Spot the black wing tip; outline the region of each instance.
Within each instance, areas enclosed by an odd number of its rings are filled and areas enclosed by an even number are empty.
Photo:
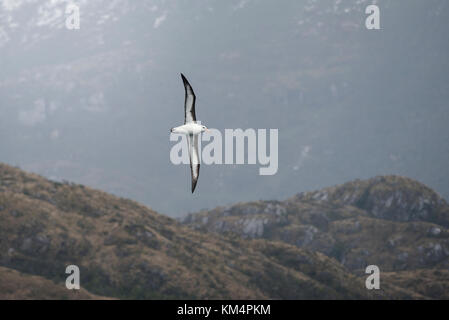
[[[193,89],[192,89],[190,84],[186,77],[185,77],[183,73],[181,73],[181,77],[183,81],[185,88],[187,89],[188,86],[189,90],[191,90],[193,94]]]
[[[194,193],[198,180],[199,177],[200,165],[198,165],[198,174],[197,179],[193,179],[193,174],[192,177],[192,186],[191,190],[192,194]]]

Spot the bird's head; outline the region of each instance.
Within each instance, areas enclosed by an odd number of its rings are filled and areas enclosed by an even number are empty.
[[[210,130],[205,126],[202,126],[201,128],[201,132],[208,131]]]

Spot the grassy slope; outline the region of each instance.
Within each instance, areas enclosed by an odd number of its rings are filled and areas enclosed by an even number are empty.
[[[123,199],[79,185],[57,183],[0,163],[0,265],[31,275],[36,275],[61,284],[65,279],[65,267],[70,264],[79,265],[81,272],[81,286],[92,293],[104,296],[123,298],[201,298],[212,299],[271,298],[275,299],[322,298],[332,299],[345,298],[405,298],[416,297],[415,293],[393,287],[374,293],[364,289],[364,281],[351,274],[336,261],[320,253],[310,252],[285,243],[256,240],[249,242],[239,238],[231,238],[195,231],[130,200]],[[39,291],[34,290],[33,298],[40,298]],[[60,298],[66,298],[66,294],[61,294]]]
[[[94,295],[83,289],[77,290],[67,290],[64,283],[57,284],[52,281],[39,276],[24,274],[10,268],[0,267],[0,299],[3,300],[15,299],[13,300],[43,299],[47,300],[52,299],[76,300],[80,299],[84,300],[91,299],[104,299],[103,297]]]
[[[355,274],[361,276],[368,265],[373,264],[378,265],[386,277],[382,284],[397,286],[432,298],[446,297],[446,294],[436,295],[449,285],[448,279],[440,272],[432,269],[443,270],[449,268],[449,232],[447,228],[449,217],[449,207],[444,199],[427,187],[411,179],[395,176],[385,176],[362,181],[358,180],[341,185],[313,192],[299,194],[285,201],[263,201],[237,204],[230,207],[222,207],[188,216],[183,222],[202,232],[208,231],[223,234],[240,236],[247,239],[262,239],[281,242],[319,252],[336,259]],[[420,279],[418,282],[406,281],[407,277]]]

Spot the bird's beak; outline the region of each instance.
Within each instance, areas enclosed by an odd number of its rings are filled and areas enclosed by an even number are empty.
[[[206,132],[209,132],[210,131],[206,126]]]

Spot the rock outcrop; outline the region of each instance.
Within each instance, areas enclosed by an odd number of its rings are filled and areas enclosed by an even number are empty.
[[[437,268],[443,270],[449,268],[449,206],[443,198],[426,186],[409,178],[394,176],[387,176],[364,180],[359,180],[312,192],[298,194],[284,201],[262,201],[238,204],[224,208],[218,208],[189,215],[183,219],[184,223],[198,230],[238,236],[245,238],[256,238],[282,242],[313,251],[317,251],[337,260],[355,274],[363,274],[366,267],[371,264],[378,265],[384,272],[393,272],[412,271]]]

